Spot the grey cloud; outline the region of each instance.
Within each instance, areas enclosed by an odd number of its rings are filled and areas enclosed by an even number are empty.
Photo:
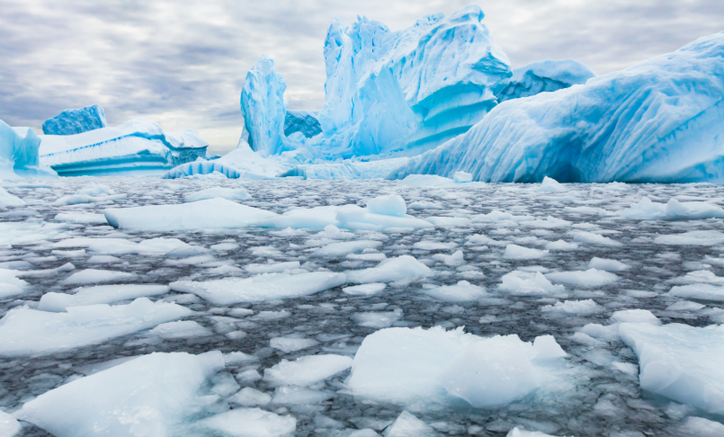
[[[114,125],[136,116],[149,117],[169,130],[196,128],[213,146],[234,147],[242,126],[238,98],[246,73],[263,53],[271,56],[287,83],[287,101],[292,109],[320,109],[324,99],[323,43],[330,20],[335,17],[350,24],[359,14],[384,22],[393,30],[412,25],[419,17],[436,12],[451,13],[467,4],[467,0],[390,1],[376,0],[354,0],[343,2],[328,0],[307,1],[159,0],[152,1],[110,0],[101,2],[93,0],[0,0],[0,118],[12,125],[28,125],[38,130],[43,121],[64,109],[98,103],[105,107],[109,122]],[[486,14],[485,21],[498,45],[505,50],[515,67],[537,60],[569,58],[579,60],[600,74],[620,69],[651,56],[669,52],[701,36],[723,30],[724,4],[721,0],[665,0],[634,2],[627,0],[507,0],[479,0]]]

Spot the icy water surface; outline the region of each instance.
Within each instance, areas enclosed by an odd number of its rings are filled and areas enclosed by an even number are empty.
[[[195,321],[207,331],[166,337],[149,333],[151,328],[72,350],[45,355],[0,357],[0,411],[15,412],[26,402],[50,390],[94,372],[110,361],[155,352],[245,352],[251,359],[231,363],[205,383],[202,390],[217,396],[188,420],[198,420],[239,406],[231,400],[241,388],[250,387],[273,396],[276,386],[258,376],[281,361],[310,355],[333,354],[353,357],[365,337],[385,326],[464,328],[465,332],[481,336],[516,334],[524,341],[551,334],[567,354],[565,380],[551,390],[541,390],[499,409],[478,409],[463,402],[395,404],[354,396],[346,385],[349,369],[311,386],[323,396],[304,402],[263,402],[261,409],[297,419],[296,435],[348,436],[353,430],[370,428],[380,433],[406,409],[443,435],[504,436],[515,426],[556,435],[595,436],[623,435],[676,436],[686,416],[717,418],[640,390],[637,357],[620,339],[583,336],[579,332],[587,324],[611,325],[613,312],[629,309],[649,309],[663,324],[680,323],[698,327],[721,323],[724,317],[720,302],[678,298],[666,293],[689,272],[705,270],[724,277],[720,260],[724,239],[715,241],[722,219],[665,221],[624,219],[615,214],[646,196],[658,203],[673,199],[723,204],[724,188],[712,185],[565,185],[566,192],[544,192],[535,185],[496,184],[443,187],[410,187],[399,182],[178,180],[168,181],[152,178],[71,178],[45,181],[5,182],[6,191],[25,200],[26,206],[0,209],[0,267],[32,273],[19,277],[29,284],[23,293],[0,300],[1,316],[16,307],[36,308],[41,297],[48,292],[69,293],[85,284],[65,281],[83,269],[101,269],[134,274],[102,284],[168,284],[182,280],[202,281],[233,276],[250,277],[249,265],[298,261],[300,270],[342,272],[378,266],[381,259],[409,255],[432,269],[432,275],[420,280],[389,282],[384,290],[368,297],[346,294],[341,285],[306,297],[218,306],[194,295],[173,291],[149,297],[154,301],[174,302],[194,312],[180,320]],[[253,198],[239,203],[278,213],[297,207],[355,204],[362,206],[370,199],[385,194],[401,194],[414,217],[457,217],[430,228],[354,231],[355,237],[338,240],[319,229],[284,230],[255,228],[161,233],[119,231],[105,224],[73,222],[103,220],[98,215],[106,208],[183,203],[185,195],[211,186],[244,187]],[[601,286],[550,281],[566,288],[546,294],[525,295],[500,289],[503,276],[513,271],[552,273],[589,270],[593,257],[622,262],[627,268],[614,272],[620,279]],[[57,244],[75,237],[112,238],[138,242],[154,238],[176,238],[204,250],[176,253],[124,253],[111,247]],[[487,296],[460,302],[443,301],[422,292],[463,280],[486,289]],[[315,257],[311,251],[331,243],[359,239],[382,243],[349,256]],[[56,200],[89,187],[99,183],[109,188],[88,203],[69,205]],[[662,236],[695,231],[712,231],[701,244],[668,245]],[[302,349],[288,352],[269,343],[277,337],[309,339]],[[20,436],[51,435],[25,421]],[[512,245],[549,252],[529,252],[519,260]],[[464,259],[449,256],[461,249]],[[547,245],[560,240],[571,244]]]

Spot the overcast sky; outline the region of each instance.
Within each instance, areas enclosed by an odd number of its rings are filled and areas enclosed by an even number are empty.
[[[39,132],[42,122],[67,108],[77,108],[96,103],[104,107],[109,124],[116,125],[138,115],[150,118],[169,131],[195,128],[216,149],[234,148],[243,124],[238,101],[246,72],[263,53],[273,58],[286,83],[289,108],[319,110],[323,103],[324,67],[323,46],[328,26],[333,17],[350,24],[359,14],[386,23],[393,31],[409,26],[424,15],[439,12],[449,14],[471,2],[467,0],[263,0],[158,0],[0,0],[0,118],[12,126],[31,126]],[[724,30],[724,0],[480,0],[491,35],[516,67],[542,59],[574,59],[587,64],[597,75],[619,70],[641,60],[676,49],[696,38]]]

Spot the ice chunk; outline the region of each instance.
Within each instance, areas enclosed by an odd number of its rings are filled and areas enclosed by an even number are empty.
[[[682,245],[705,246],[711,246],[724,243],[724,234],[717,231],[691,231],[685,233],[666,235],[662,235],[655,238],[654,242],[658,244],[671,245]]]
[[[531,97],[507,101],[495,107],[470,130],[437,148],[411,159],[407,165],[392,172],[390,178],[401,179],[410,174],[435,174],[448,177],[459,171],[470,172],[476,181],[511,182],[537,182],[548,176],[562,182],[724,182],[720,149],[721,120],[724,115],[724,90],[721,86],[724,68],[720,61],[724,47],[724,33],[717,33],[699,39],[674,52],[643,61],[624,70],[589,79],[585,85],[577,85],[551,93],[541,93]]]
[[[45,393],[24,405],[16,414],[18,418],[31,423],[59,437],[85,437],[96,436],[100,433],[107,435],[158,436],[169,435],[173,429],[204,404],[197,394],[205,380],[225,366],[221,352],[211,352],[200,355],[191,355],[187,353],[156,353],[142,356],[86,377],[81,378]]]
[[[513,76],[497,84],[495,91],[496,97],[500,103],[512,99],[532,96],[544,92],[552,92],[578,84],[584,84],[596,75],[588,67],[574,60],[545,60],[531,63],[513,70]]]
[[[568,314],[588,315],[596,313],[602,310],[601,306],[591,299],[587,299],[585,300],[567,300],[563,302],[557,302],[556,304],[543,306],[540,310],[547,312],[558,312]]]
[[[4,188],[0,187],[0,207],[23,206],[25,205],[25,202],[21,199],[7,192]]]
[[[334,393],[329,391],[313,390],[308,388],[295,386],[283,386],[275,389],[274,395],[272,401],[273,404],[291,405],[307,405],[318,404],[334,397]]]
[[[666,204],[653,202],[647,197],[643,197],[639,203],[628,208],[618,212],[619,216],[629,219],[654,220],[689,220],[715,218],[724,218],[724,209],[706,202],[688,202],[682,203],[677,200],[672,198]]]
[[[553,193],[563,192],[567,192],[569,190],[554,179],[545,176],[540,186],[536,188],[537,191]]]
[[[418,261],[413,257],[408,255],[404,255],[399,257],[384,260],[376,267],[361,270],[347,271],[346,273],[348,282],[362,284],[376,282],[405,281],[410,282],[424,278],[432,274],[431,269]]]
[[[274,263],[260,264],[249,264],[244,267],[244,269],[251,273],[255,274],[266,273],[281,273],[289,270],[293,270],[298,269],[300,265],[299,261],[291,261],[289,262]]]
[[[18,272],[17,271],[0,268],[0,299],[4,299],[13,296],[23,293],[28,285],[26,281],[17,278]]]
[[[175,321],[161,324],[150,330],[147,335],[154,337],[159,337],[165,339],[174,339],[200,337],[213,335],[212,331],[200,325],[194,321]]]
[[[344,256],[351,253],[360,252],[366,249],[372,249],[378,247],[383,244],[379,241],[365,240],[358,240],[358,241],[331,243],[311,253],[317,256],[330,257],[335,257]]]
[[[469,173],[464,172],[460,171],[461,172],[456,172],[453,177],[453,181],[456,183],[464,183],[471,182],[472,180],[472,175]]]
[[[463,280],[454,285],[420,290],[425,294],[441,301],[454,303],[457,302],[464,302],[477,300],[488,295],[484,287],[477,286]]]
[[[622,245],[621,243],[610,238],[602,235],[584,231],[573,232],[574,241],[587,244],[600,245],[606,246],[617,247]]]
[[[384,437],[437,437],[439,434],[430,426],[407,411],[403,411],[390,427]]]
[[[401,318],[403,314],[401,309],[397,309],[389,312],[376,311],[359,313],[353,315],[352,318],[359,326],[378,329],[390,327]]]
[[[11,415],[4,412],[0,410],[0,435],[4,437],[13,437],[20,431],[22,427],[18,421]]]
[[[672,296],[694,299],[713,301],[724,302],[724,287],[708,284],[689,284],[691,285],[676,286],[671,289],[668,294]]]
[[[593,269],[603,270],[610,272],[619,272],[627,270],[629,268],[628,265],[616,260],[593,257],[589,263],[589,267]]]
[[[67,312],[56,313],[35,310],[24,307],[11,309],[0,321],[0,356],[44,355],[104,342],[112,338],[123,336],[189,315],[192,311],[176,304],[163,302],[152,302],[146,298],[140,298],[127,305],[110,306],[106,305],[93,305],[67,308]]]
[[[136,278],[136,275],[132,273],[106,270],[92,269],[87,269],[74,273],[74,274],[62,281],[66,284],[84,284],[110,282],[124,282]]]
[[[248,136],[247,141],[252,150],[258,152],[263,156],[278,154],[284,151],[284,128],[286,112],[286,103],[283,98],[286,87],[284,80],[274,69],[274,61],[266,56],[262,56],[247,74],[242,90],[240,101],[242,113],[244,117],[244,129]]]
[[[561,272],[549,273],[544,276],[550,280],[573,286],[589,288],[594,287],[601,287],[617,281],[621,278],[613,273],[592,268],[585,271],[579,271]]]
[[[195,202],[208,199],[221,198],[229,200],[248,200],[252,198],[244,188],[235,188],[214,187],[192,193],[189,193],[184,196],[185,202]]]
[[[718,437],[724,435],[724,424],[700,417],[688,417],[677,431],[678,435],[685,437]]]
[[[321,126],[317,118],[318,113],[306,111],[286,111],[284,123],[284,135],[288,137],[296,132],[300,132],[307,138],[311,138],[321,133],[322,131]]]
[[[534,338],[533,347],[536,352],[535,359],[540,360],[565,357],[567,354],[556,341],[552,335],[545,335]]]
[[[318,344],[317,340],[301,338],[285,337],[275,337],[270,340],[270,347],[281,350],[282,352],[289,353],[308,348]]]
[[[540,272],[533,272],[517,270],[507,274],[502,277],[502,282],[499,288],[503,291],[516,295],[540,295],[561,293],[565,290],[563,285],[554,285]]]
[[[101,128],[107,127],[107,124],[103,108],[97,105],[93,105],[78,109],[68,109],[63,111],[58,115],[45,121],[42,126],[43,134],[48,135],[73,135]]]
[[[370,200],[367,203],[367,208],[370,213],[377,214],[401,217],[405,217],[407,210],[406,203],[402,197],[398,195],[387,195],[385,196],[380,196]]]
[[[630,310],[622,310],[614,312],[611,317],[611,320],[616,323],[647,323],[655,325],[660,325],[661,323],[659,319],[652,313],[648,310],[640,309],[634,309]]]
[[[291,416],[282,416],[256,408],[237,408],[202,420],[197,423],[198,426],[205,428],[215,434],[233,437],[291,437],[294,433],[296,429],[296,419]]]
[[[342,289],[344,293],[355,296],[369,296],[377,294],[383,291],[386,287],[386,283],[377,283],[373,282],[355,286],[345,287]]]
[[[709,413],[720,415],[724,412],[724,326],[693,327],[680,324],[671,324],[660,326],[644,323],[622,323],[619,327],[620,336],[626,344],[634,350],[639,360],[641,388],[681,403],[692,405]]]
[[[537,259],[542,258],[548,255],[548,250],[541,250],[529,248],[524,247],[513,244],[506,245],[506,248],[503,257],[507,259],[524,260]]]
[[[234,228],[258,225],[278,215],[277,214],[248,206],[238,204],[229,200],[216,198],[177,205],[157,205],[127,208],[108,209],[103,213],[111,226],[122,229],[153,231],[163,231],[190,230],[212,228]]]
[[[556,437],[549,434],[546,434],[542,432],[536,431],[527,431],[516,427],[511,430],[505,437]]]
[[[270,395],[250,387],[245,387],[236,394],[227,400],[230,402],[241,405],[245,407],[253,407],[266,405],[271,402],[272,397]]]
[[[63,311],[68,307],[98,304],[109,304],[119,301],[141,297],[156,296],[165,294],[170,291],[170,287],[165,285],[147,284],[129,284],[127,285],[110,285],[87,287],[82,287],[76,290],[74,294],[67,294],[52,292],[47,293],[42,296],[38,305],[37,310],[58,312]]]
[[[563,240],[557,240],[557,241],[549,243],[545,246],[547,250],[561,250],[559,251],[575,250],[579,248],[578,244],[574,243],[569,243]]]
[[[283,360],[276,365],[264,371],[264,380],[273,386],[291,385],[300,386],[307,386],[315,384],[331,377],[351,367],[353,359],[345,356],[328,354],[330,355],[313,355],[301,357],[294,361]]]
[[[542,352],[541,357],[551,358],[561,353],[547,353],[553,347],[545,342],[537,347],[522,341],[515,335],[484,338],[465,333],[460,329],[449,331],[436,327],[426,330],[419,328],[391,328],[378,331],[366,337],[356,354],[347,385],[356,395],[384,402],[411,404],[418,402],[448,402],[450,396],[463,398],[476,407],[498,407],[526,396],[549,381],[547,371],[539,366],[535,357]]]
[[[452,255],[438,254],[433,255],[432,258],[438,261],[442,261],[445,265],[453,267],[459,266],[465,263],[463,250],[456,250]]]
[[[344,284],[347,280],[346,274],[327,272],[312,272],[293,275],[283,273],[273,274],[264,274],[249,278],[226,278],[202,282],[186,281],[179,281],[169,284],[172,290],[194,294],[216,304],[225,305],[243,302],[261,302],[271,300],[294,298],[311,295]]]
[[[0,179],[15,179],[21,177],[49,177],[56,176],[55,172],[45,165],[41,165],[39,161],[39,149],[41,142],[39,138],[32,129],[26,128],[12,128],[0,119]]]
[[[340,162],[319,162],[315,164],[300,165],[278,175],[280,177],[287,177],[292,176],[306,179],[325,180],[343,180],[366,179],[383,179],[393,170],[406,163],[409,158],[390,158],[388,159],[380,159],[372,161],[363,161],[347,160]]]

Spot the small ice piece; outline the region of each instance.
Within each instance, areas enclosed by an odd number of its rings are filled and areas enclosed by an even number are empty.
[[[263,321],[278,320],[286,318],[292,314],[288,311],[284,309],[278,311],[261,311],[252,318],[253,320],[258,321]]]
[[[416,242],[413,246],[413,248],[423,250],[448,250],[456,248],[457,244],[453,242],[446,242],[448,243],[434,241],[430,241],[422,240],[424,241]]]
[[[305,387],[291,386],[283,386],[275,389],[274,395],[272,399],[272,404],[291,405],[311,405],[320,403],[328,400],[334,397],[334,393],[329,391],[313,390]]]
[[[130,284],[126,285],[107,285],[87,287],[82,287],[75,290],[75,294],[68,294],[52,292],[44,294],[41,298],[37,309],[43,311],[48,311],[59,312],[64,311],[67,307],[91,305],[96,304],[108,304],[124,300],[133,299],[140,297],[156,296],[165,294],[170,291],[170,287],[166,285],[150,284]]]
[[[137,276],[133,273],[95,269],[87,269],[73,274],[69,277],[62,281],[65,284],[86,284],[110,282],[125,282],[136,278]]]
[[[701,409],[709,413],[719,415],[724,414],[724,325],[715,325],[704,327],[693,327],[681,324],[671,324],[660,326],[644,323],[623,323],[618,327],[621,338],[638,355],[640,372],[639,381],[642,389],[668,398],[680,403],[688,404]]]
[[[458,250],[451,255],[440,254],[436,254],[431,257],[437,261],[441,261],[448,266],[453,267],[459,266],[464,264],[464,254],[462,250]]]
[[[148,336],[159,337],[165,339],[173,339],[188,338],[201,337],[213,335],[212,331],[200,325],[194,321],[176,321],[161,324],[150,330],[147,334]]]
[[[197,393],[207,379],[225,366],[221,352],[210,352],[199,355],[185,353],[155,353],[139,357],[89,376],[78,379],[45,393],[26,403],[15,415],[20,419],[31,423],[58,437],[84,437],[97,436],[101,429],[103,434],[116,436],[129,435],[160,436],[167,435],[203,402]]]
[[[458,171],[454,173],[453,177],[453,181],[456,183],[462,183],[471,182],[473,178],[472,174],[461,171]]]
[[[275,213],[239,204],[225,199],[216,198],[201,201],[174,205],[156,205],[126,208],[107,209],[103,212],[109,224],[115,228],[136,230],[155,231],[175,231],[217,228],[239,228],[248,226],[259,225],[277,216]]]
[[[559,312],[569,314],[586,315],[600,312],[603,308],[591,299],[587,299],[585,300],[569,300],[562,302],[558,302],[554,305],[547,305],[542,307],[540,311],[551,312]]]
[[[610,238],[602,235],[590,232],[584,231],[576,231],[572,233],[575,242],[596,245],[600,245],[604,246],[617,247],[623,244]]]
[[[366,249],[373,249],[381,246],[383,242],[370,240],[360,240],[356,241],[332,243],[322,247],[312,252],[313,255],[323,257],[338,257],[357,252],[361,252]]]
[[[660,321],[651,311],[642,309],[633,309],[629,310],[623,310],[617,311],[612,314],[611,319],[614,323],[648,323],[654,325],[661,325]]]
[[[251,387],[245,387],[236,394],[228,399],[229,402],[246,407],[264,406],[270,403],[272,399],[271,395],[268,394],[255,389]]]
[[[579,287],[590,288],[595,288],[604,286],[620,280],[619,276],[611,273],[592,268],[586,271],[579,271],[559,272],[549,273],[545,275],[549,280]]]
[[[724,302],[724,287],[710,284],[689,284],[691,285],[675,286],[668,292],[668,295],[677,297],[695,299],[711,301]]]
[[[139,298],[127,305],[93,305],[67,308],[67,312],[56,313],[35,310],[24,307],[11,309],[0,321],[0,356],[44,355],[104,342],[112,338],[119,337],[154,327],[160,324],[190,315],[192,311],[179,305],[159,301],[154,303],[146,298]]]
[[[196,423],[196,426],[205,428],[215,434],[232,437],[291,437],[296,429],[296,419],[291,416],[282,416],[256,408],[237,408],[202,420]]]
[[[712,246],[724,243],[724,233],[716,231],[692,231],[678,234],[662,235],[655,238],[653,243],[665,245],[677,245],[708,246]]]
[[[548,255],[550,251],[546,250],[543,250],[528,248],[513,244],[507,245],[503,256],[505,259],[522,260],[540,259]]]
[[[430,426],[407,411],[403,411],[391,426],[385,435],[385,437],[437,437],[439,434]]]
[[[179,281],[170,284],[171,290],[195,294],[215,304],[226,305],[244,302],[260,302],[272,300],[294,298],[311,295],[344,284],[347,280],[346,274],[327,272],[315,272],[292,275],[283,273],[265,274],[249,278],[226,278],[202,282],[186,281]]]
[[[554,179],[547,176],[545,176],[541,184],[537,188],[536,186],[536,191],[554,193],[565,192],[569,190],[564,186]]]
[[[699,304],[695,302],[683,300],[670,305],[665,309],[668,311],[689,311],[693,312],[698,311],[706,307],[705,305]]]
[[[554,285],[540,272],[533,272],[516,270],[503,276],[501,285],[499,287],[500,290],[508,292],[514,295],[535,295],[558,294],[565,291],[564,285]]]
[[[511,430],[505,437],[556,437],[549,434],[546,434],[542,432],[536,431],[529,431],[521,429],[517,427]]]
[[[399,195],[391,195],[379,196],[368,201],[366,205],[369,212],[376,214],[400,217],[404,217],[407,212],[407,207],[404,199]]]
[[[289,353],[304,349],[315,346],[319,343],[315,340],[311,339],[300,338],[286,337],[275,337],[270,340],[270,347],[283,351],[281,352]]]
[[[488,295],[484,287],[477,286],[470,283],[468,281],[462,280],[455,285],[445,286],[429,289],[423,289],[421,292],[437,300],[454,303],[459,302],[465,302],[477,300]]]
[[[349,357],[338,355],[329,354],[325,355],[313,355],[301,357],[294,361],[283,360],[276,365],[264,371],[264,380],[273,386],[291,385],[300,386],[307,386],[315,384],[333,376],[351,367],[353,360]]]
[[[682,437],[719,437],[724,436],[724,424],[700,417],[688,417],[681,426],[677,430],[678,435]]]
[[[28,285],[26,281],[17,278],[18,271],[0,268],[0,299],[4,299],[13,296],[23,293]]]
[[[575,243],[570,243],[559,239],[559,240],[552,242],[546,244],[546,250],[556,250],[561,251],[574,250],[578,249],[579,245]]]
[[[354,314],[352,319],[360,326],[378,329],[390,327],[401,318],[403,314],[401,309],[397,309],[390,312],[367,312]]]
[[[107,220],[103,214],[87,213],[59,213],[54,218],[55,221],[60,221],[73,223],[86,224],[106,224]]]
[[[595,257],[589,262],[589,267],[595,269],[602,270],[610,272],[620,272],[628,269],[629,266],[619,261],[610,259],[606,259]]]
[[[674,198],[670,199],[667,204],[653,202],[647,197],[643,197],[638,204],[632,205],[630,208],[619,211],[618,215],[624,218],[630,219],[651,220],[691,220],[715,218],[724,218],[724,209],[712,204],[705,202],[686,202],[682,203],[678,200]]]
[[[213,187],[192,193],[187,193],[184,197],[185,202],[195,202],[209,199],[220,198],[230,200],[248,200],[253,197],[243,188],[238,188]]]
[[[26,204],[23,200],[9,193],[2,187],[0,187],[0,207],[23,206]]]
[[[411,282],[417,280],[422,279],[432,274],[431,269],[418,261],[413,257],[408,255],[404,255],[399,257],[383,260],[378,266],[371,268],[346,272],[348,282],[362,284],[376,282],[407,281]]]
[[[371,283],[363,284],[349,287],[345,287],[341,290],[347,294],[357,296],[371,296],[379,293],[383,291],[386,287],[386,283]]]
[[[0,410],[0,436],[7,437],[13,437],[20,431],[22,427],[18,421],[11,415]]]
[[[255,274],[268,273],[280,273],[284,272],[288,270],[292,270],[299,269],[300,265],[299,261],[293,261],[289,262],[274,263],[258,264],[249,264],[244,267],[244,269],[251,273]]]
[[[380,437],[380,435],[370,428],[366,428],[364,429],[351,431],[347,436],[348,437]]]
[[[534,338],[533,347],[536,352],[535,359],[538,360],[566,357],[567,354],[556,341],[552,335],[545,335]]]

